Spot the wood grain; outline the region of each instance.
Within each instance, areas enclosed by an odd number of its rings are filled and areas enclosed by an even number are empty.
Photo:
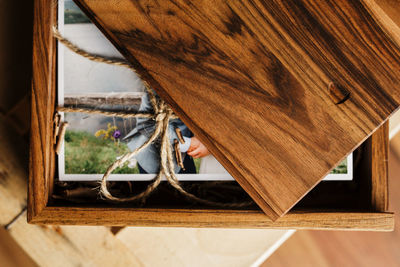
[[[400,260],[400,228],[400,224],[397,223],[393,232],[389,233],[344,232],[336,231],[327,232],[317,231],[298,231],[269,258],[262,266],[284,267],[313,266],[327,266],[331,267],[340,266],[361,266],[365,267],[386,266],[399,266]],[[400,160],[392,152],[393,145],[391,142],[390,147],[389,161],[390,207],[395,213],[395,221],[400,221]]]
[[[400,51],[397,45],[377,21],[363,1],[315,1],[311,0],[297,1],[184,1],[76,0],[80,5],[138,71],[171,106],[178,115],[193,131],[266,213],[274,220],[283,215],[343,158],[364,140],[400,105]],[[349,91],[351,96],[344,104],[336,105],[330,100],[328,85],[332,82]]]
[[[84,94],[64,94],[64,106],[85,107],[97,107],[97,108],[105,106],[109,106],[126,107],[126,106],[131,107],[139,106],[141,102],[141,98],[144,93],[131,92],[126,93],[118,93],[104,94],[100,93]]]
[[[13,267],[22,267],[20,266],[29,267],[39,267],[17,243],[4,228],[0,228],[0,261],[2,264],[2,266]]]
[[[400,110],[398,110],[391,116],[389,124],[389,139],[391,142],[393,138],[394,139],[399,132],[400,130]]]
[[[21,216],[13,225],[9,231],[11,235],[38,265],[42,267],[67,266],[143,266],[138,258],[131,254],[129,250],[115,237],[107,227],[82,227],[60,226],[48,226],[30,225],[26,223],[26,216]]]
[[[32,83],[31,122],[30,153],[29,183],[28,190],[28,217],[37,215],[47,205],[49,193],[51,194],[51,191],[55,169],[55,157],[54,148],[52,143],[53,121],[55,106],[56,49],[56,43],[52,35],[52,26],[55,25],[57,6],[53,0],[36,0],[34,6],[33,71]]]
[[[0,115],[0,204],[0,226],[4,226],[11,222],[26,206],[26,194],[27,180],[26,182],[27,172],[26,165],[23,161],[24,157],[24,150],[22,150],[27,148],[21,146],[24,142],[17,132],[13,130],[12,126],[6,122],[7,120]]]
[[[388,231],[393,228],[394,220],[392,213],[382,212],[373,212],[371,197],[363,198],[364,204],[356,208],[332,209],[323,211],[317,202],[307,210],[292,212],[275,223],[260,211],[247,210],[179,209],[172,209],[168,207],[160,209],[142,208],[142,209],[96,206],[97,207],[81,206],[72,207],[65,203],[59,203],[56,207],[54,202],[48,202],[48,196],[51,196],[53,182],[55,175],[54,164],[55,160],[53,142],[47,137],[52,131],[52,121],[54,114],[56,87],[54,80],[56,70],[55,65],[56,56],[54,46],[54,40],[50,37],[51,23],[54,19],[54,11],[55,7],[51,1],[36,0],[35,22],[35,28],[37,33],[34,37],[34,75],[32,93],[31,152],[29,186],[28,221],[32,223],[42,224],[105,225],[116,225],[123,226],[127,225],[193,227],[267,228],[334,229],[371,230]],[[375,151],[383,151],[387,142],[387,131],[378,130],[374,135],[384,135],[373,142],[368,143],[366,147],[376,146]],[[362,177],[362,183],[368,184],[373,178],[369,174]],[[384,186],[380,190],[376,190],[376,196],[385,199]],[[376,161],[376,168],[386,168],[382,161]],[[372,188],[363,188],[371,196]],[[367,154],[370,159],[372,149]],[[384,169],[375,173],[385,173]],[[368,173],[372,168],[366,168]],[[364,166],[368,166],[370,160]],[[328,98],[328,89],[326,93]]]
[[[389,142],[388,137],[389,127],[388,123],[386,123],[374,133],[368,141],[372,143],[370,144],[371,150],[371,161],[369,167],[371,168],[370,172],[371,178],[371,209],[377,211],[383,212],[388,210],[389,202],[389,198],[388,194],[389,190],[388,185],[388,151],[389,147],[388,144]],[[382,146],[378,149],[377,144]]]
[[[298,231],[269,258],[260,267],[303,267],[310,266],[327,267],[350,266],[374,267],[378,266],[397,267],[400,261],[398,236],[391,233],[344,232],[336,231],[328,232],[324,231]]]
[[[172,266],[176,267],[195,266],[221,267],[226,266],[259,266],[255,263],[264,253],[273,252],[277,245],[287,239],[293,231],[287,230],[253,229],[217,229],[207,228],[202,229],[192,228],[166,228],[144,227],[127,227],[117,233],[116,237],[130,250],[132,254],[141,259],[145,266]],[[195,257],[196,261],[192,261]]]
[[[400,42],[400,0],[364,0],[364,2],[369,8],[369,9],[374,15],[376,19],[380,24],[387,32],[393,40],[399,44]]]
[[[30,220],[31,223],[42,224],[90,225],[129,226],[176,227],[221,228],[270,228],[293,229],[358,230],[361,231],[392,231],[394,226],[393,213],[351,212],[320,212],[313,210],[290,212],[275,222],[270,219],[261,211],[217,210],[193,210],[171,209],[108,208],[66,207],[46,207],[40,215]]]

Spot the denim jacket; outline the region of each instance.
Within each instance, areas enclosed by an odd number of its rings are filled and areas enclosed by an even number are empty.
[[[132,151],[139,147],[147,141],[153,133],[155,129],[155,121],[152,119],[138,118],[136,122],[136,127],[122,139],[126,140],[129,148]],[[139,153],[136,157],[137,161],[144,170],[148,173],[159,173],[160,158],[159,154],[160,150],[160,138],[157,138],[153,143]],[[179,119],[172,119],[169,123],[169,135],[171,144],[174,144],[174,139],[178,139],[175,129],[179,127],[185,141],[185,144],[180,144],[181,151],[186,152],[190,145],[190,139],[193,135],[187,126]],[[139,111],[145,113],[154,113],[147,91],[142,98]],[[174,156],[175,166],[175,173],[179,173],[180,169]],[[186,153],[182,153],[182,157],[183,159]],[[155,96],[159,99],[158,95]]]

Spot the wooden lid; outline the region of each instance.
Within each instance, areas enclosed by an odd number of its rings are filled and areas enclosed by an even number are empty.
[[[174,110],[273,221],[283,215],[327,174],[334,166],[372,133],[400,105],[400,50],[379,25],[365,3],[373,1],[321,1],[317,0],[267,1],[183,1],[77,0],[78,3],[143,77]]]

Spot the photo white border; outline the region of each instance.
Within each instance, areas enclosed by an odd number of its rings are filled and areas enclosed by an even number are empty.
[[[345,174],[333,174],[331,173],[324,177],[323,181],[349,181],[353,180],[353,153],[352,153],[347,156],[347,173]]]
[[[59,106],[64,106],[64,46],[58,41],[57,50],[57,94],[58,98],[57,100]],[[64,143],[63,141],[60,151],[58,155],[58,164],[59,178],[61,181],[65,174],[65,168]],[[61,34],[64,34],[64,0],[58,0],[58,29]],[[64,113],[60,111],[61,119],[64,120]]]
[[[98,181],[102,179],[103,174],[65,174],[65,156],[64,141],[63,143],[58,158],[59,181]],[[234,178],[230,174],[226,173],[227,174],[177,174],[178,181],[234,181]],[[59,43],[57,47],[58,51],[57,50],[58,82],[58,105],[63,106],[64,102],[64,46]],[[111,174],[108,179],[110,181],[149,181],[155,178],[155,174]],[[322,181],[344,181],[353,179],[353,158],[351,153],[347,159],[347,166],[348,174],[328,174]],[[64,32],[64,0],[59,0],[58,9],[58,30],[62,35]],[[61,119],[64,120],[64,113],[61,113]],[[162,176],[162,180],[166,180],[166,178]]]

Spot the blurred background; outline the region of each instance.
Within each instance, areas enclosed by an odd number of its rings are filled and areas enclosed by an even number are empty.
[[[26,190],[28,169],[30,101],[33,1],[0,0],[0,225],[0,266],[242,266],[400,266],[400,229],[398,222],[393,232],[386,233],[323,231],[251,230],[217,229],[131,228],[52,226],[27,225],[26,220]],[[391,135],[389,165],[390,187],[390,211],[396,212],[396,221],[399,222],[400,206],[400,135],[396,134],[400,121],[400,114],[396,114],[391,121]]]

